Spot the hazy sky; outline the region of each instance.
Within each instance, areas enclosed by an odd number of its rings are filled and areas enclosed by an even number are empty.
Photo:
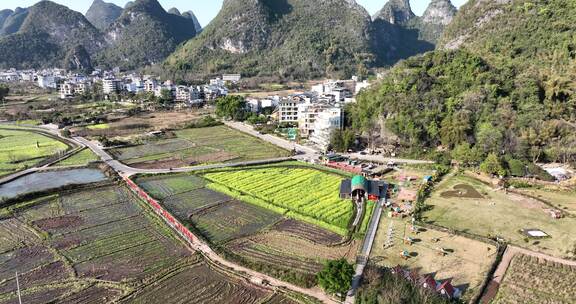
[[[203,27],[208,24],[211,19],[215,17],[221,7],[223,0],[159,0],[163,7],[167,10],[173,7],[177,7],[181,11],[192,10],[198,18]],[[91,0],[52,0],[55,2],[65,5],[74,10],[84,13],[87,11],[93,1]],[[0,0],[0,9],[13,9],[17,7],[28,7],[40,1],[37,0]],[[376,13],[388,0],[355,0],[362,5],[372,14]],[[426,8],[430,0],[411,0],[412,9],[417,15],[421,15]],[[103,0],[106,2],[112,2],[123,7],[129,0]],[[464,4],[468,0],[452,0],[452,3],[457,6]]]

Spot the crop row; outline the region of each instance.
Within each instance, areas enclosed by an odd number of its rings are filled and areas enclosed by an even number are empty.
[[[302,216],[311,218],[342,229],[346,229],[353,212],[352,204],[339,198],[339,189],[340,177],[312,169],[294,168],[283,168],[279,167],[236,171],[209,173],[205,174],[206,178],[216,183],[249,195],[280,208]]]

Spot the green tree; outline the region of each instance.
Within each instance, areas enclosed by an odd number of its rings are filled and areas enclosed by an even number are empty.
[[[456,160],[465,166],[478,164],[482,159],[482,154],[476,147],[472,147],[469,143],[465,142],[460,144],[455,147],[451,154],[453,159]]]
[[[318,281],[320,286],[327,292],[333,294],[339,294],[344,295],[351,287],[352,280],[354,275],[353,265],[349,263],[343,258],[341,259],[328,261],[325,265],[322,271],[317,274]]]
[[[506,172],[504,168],[502,166],[500,160],[496,154],[491,152],[480,166],[481,171],[487,174],[503,176],[505,176]]]
[[[6,85],[0,85],[0,101],[3,101],[6,96],[8,96],[10,90],[8,86]]]
[[[165,105],[172,103],[174,100],[171,90],[167,89],[162,89],[161,92],[159,100],[160,102],[161,103]]]
[[[337,129],[332,132],[330,140],[330,145],[332,149],[338,152],[345,152],[353,146],[355,139],[355,135],[353,131],[349,129],[343,130]]]
[[[216,115],[221,118],[227,119],[231,119],[235,120],[240,121],[244,120],[246,115],[246,103],[244,98],[240,96],[227,96],[221,97],[216,101]]]

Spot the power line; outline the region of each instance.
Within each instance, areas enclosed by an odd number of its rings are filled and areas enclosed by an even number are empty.
[[[15,276],[16,276],[17,292],[19,303],[20,304],[22,304],[20,288],[18,276],[18,272],[16,270]]]

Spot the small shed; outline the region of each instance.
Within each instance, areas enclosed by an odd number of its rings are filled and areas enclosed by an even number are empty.
[[[347,179],[346,179],[342,181],[340,187],[340,198],[343,199],[351,199],[352,197],[352,191],[351,180]]]

